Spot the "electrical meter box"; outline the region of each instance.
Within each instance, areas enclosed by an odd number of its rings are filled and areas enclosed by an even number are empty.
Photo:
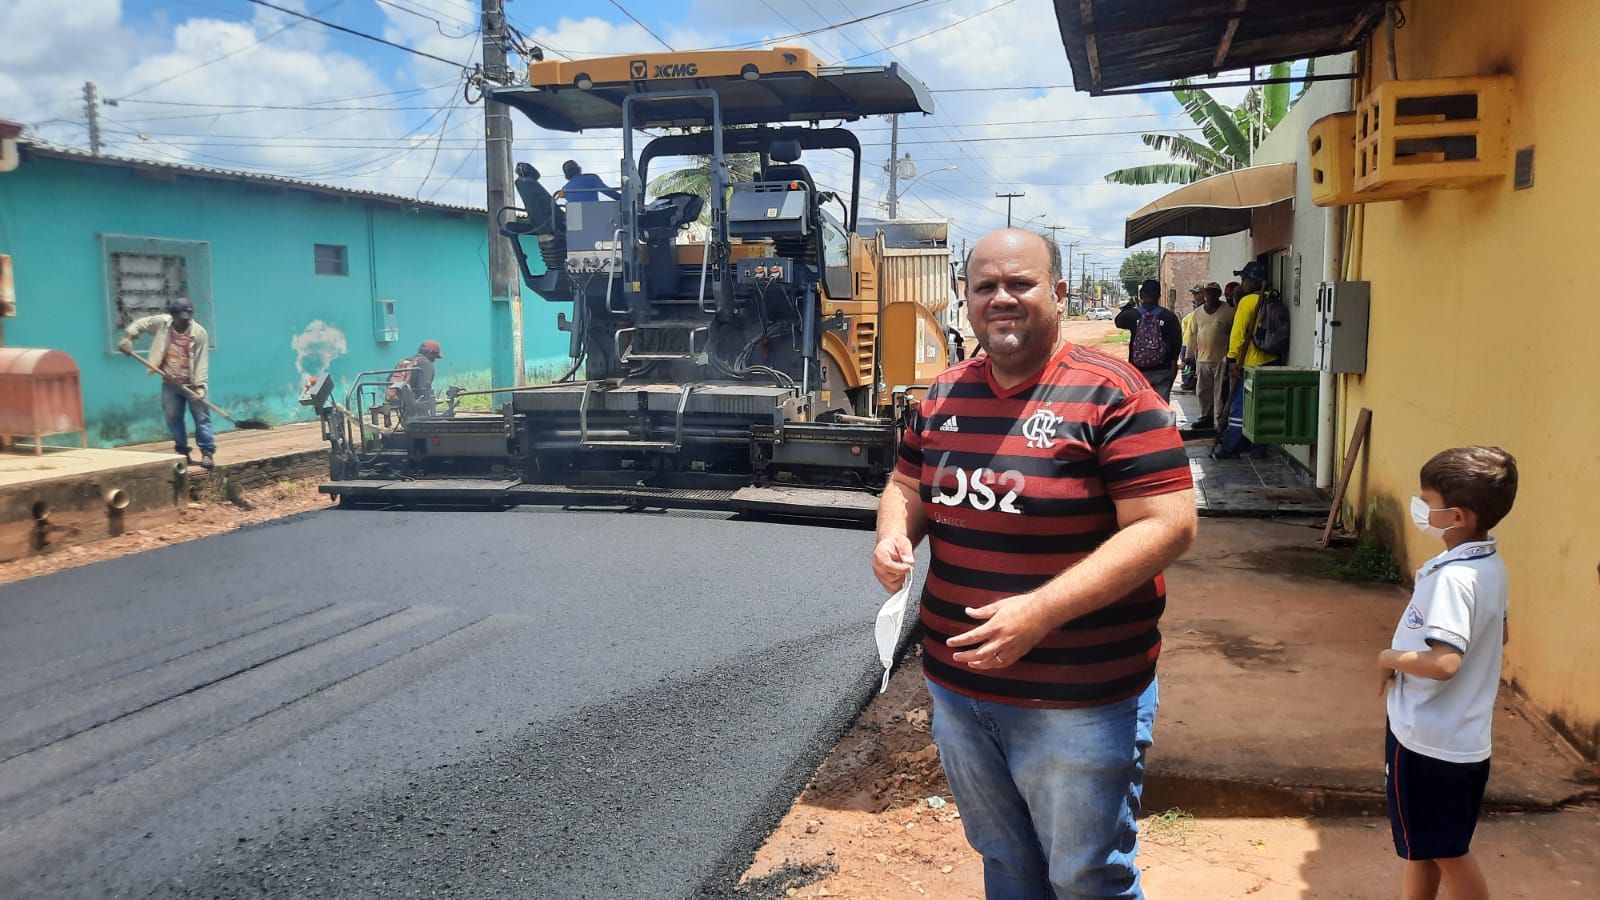
[[[1322,372],[1339,373],[1365,373],[1367,365],[1367,345],[1370,310],[1370,281],[1319,283],[1314,330],[1313,367]]]

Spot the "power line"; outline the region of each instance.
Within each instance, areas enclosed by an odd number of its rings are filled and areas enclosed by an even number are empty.
[[[966,128],[1069,123],[1157,118],[1171,119],[1186,115],[1180,111],[1173,113],[1155,113],[1089,117],[1071,117],[1055,119],[1037,119],[1002,121],[968,122],[953,122],[929,125],[899,125],[899,131],[918,130],[941,130],[951,127]],[[886,127],[864,127],[852,126],[851,130],[857,134],[891,130]],[[934,121],[939,122],[938,116],[933,116]]]
[[[915,0],[895,7],[817,28],[762,40],[700,48],[707,50],[730,49],[742,49],[757,46],[771,45],[796,38],[807,37],[829,31],[841,29],[846,26],[868,21],[927,4],[949,2],[949,0]]]
[[[468,30],[461,34],[454,35],[444,32],[441,21],[410,8],[388,0],[376,0],[380,4],[434,23],[440,35],[449,39],[463,39],[476,33],[476,28],[467,23],[462,23],[461,20],[452,19],[452,23],[468,24]],[[438,10],[429,10],[434,12]]]
[[[931,89],[930,93],[952,93],[975,92],[1004,91],[1027,91],[1065,89],[1075,89],[1075,85],[1065,84],[1059,85],[1007,86],[978,87],[968,88]]]
[[[940,32],[956,27],[969,21],[995,11],[1011,4],[1016,0],[1003,0],[998,3],[976,13],[960,18],[953,22],[883,47],[882,51],[889,51]],[[848,58],[847,62],[865,58],[876,54],[876,52]]]
[[[615,7],[652,37],[660,43],[670,52],[676,52],[673,47],[618,2],[618,0],[610,0],[611,4]]]
[[[441,62],[454,67],[469,71],[466,67],[447,59],[364,32],[333,23],[316,17],[281,7],[263,0],[248,0],[248,2],[321,24],[326,27],[392,47],[418,56]]]
[[[303,21],[294,21],[257,39],[246,45],[195,65],[155,82],[144,86],[128,93],[127,97],[146,91],[230,57],[251,49],[292,28],[298,27]],[[344,0],[335,0],[316,12],[324,13],[339,5]],[[124,98],[107,98],[115,106],[115,100]]]
[[[448,127],[450,117],[457,106],[464,101],[458,91],[450,106],[447,110],[436,137],[434,150],[427,170],[416,192],[417,199],[421,199],[421,193],[428,181],[437,162],[440,151],[442,147],[445,132]],[[475,40],[471,53],[475,55],[478,49],[479,41]]]
[[[962,142],[1015,142],[1020,141],[1107,137],[1145,134],[1149,132],[1142,130],[1123,131],[1064,133],[1052,134],[962,138]],[[900,144],[941,144],[944,142],[932,140],[917,140],[909,141],[901,140]],[[1200,132],[1201,128],[1176,128],[1167,130],[1173,132]],[[863,142],[860,146],[889,146],[888,142]]]
[[[254,104],[219,104],[185,101],[119,98],[119,102],[139,104],[191,107],[253,109],[321,109],[330,107],[308,105],[304,106],[266,106]],[[312,104],[339,103],[348,101],[408,95],[459,83],[455,79],[433,85],[402,90],[307,101]]]

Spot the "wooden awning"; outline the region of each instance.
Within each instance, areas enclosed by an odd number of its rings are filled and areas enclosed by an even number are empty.
[[[1125,246],[1131,247],[1152,238],[1171,236],[1211,237],[1234,233],[1251,227],[1253,210],[1294,200],[1296,166],[1292,162],[1256,166],[1223,173],[1186,185],[1147,205],[1128,217],[1125,227]]]
[[[1097,95],[1131,87],[1355,50],[1367,31],[1381,21],[1386,4],[1369,0],[1054,0],[1059,29],[1077,89]]]

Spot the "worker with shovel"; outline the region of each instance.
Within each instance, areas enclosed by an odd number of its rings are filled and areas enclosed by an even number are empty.
[[[148,360],[149,366],[163,376],[162,407],[164,416],[175,443],[175,450],[191,462],[185,410],[193,417],[195,437],[202,454],[200,465],[208,470],[214,465],[215,441],[209,405],[205,401],[209,363],[208,334],[201,325],[193,321],[194,305],[188,298],[179,297],[168,302],[167,313],[138,318],[125,328],[125,335],[118,346],[122,352],[133,356],[132,339],[142,334],[153,334]]]

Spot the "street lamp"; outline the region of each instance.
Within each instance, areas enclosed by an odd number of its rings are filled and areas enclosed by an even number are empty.
[[[906,195],[917,182],[929,175],[957,169],[957,165],[951,164],[941,168],[927,171],[913,176],[903,182],[903,186],[890,192],[887,205],[889,219],[897,218],[898,201]]]

